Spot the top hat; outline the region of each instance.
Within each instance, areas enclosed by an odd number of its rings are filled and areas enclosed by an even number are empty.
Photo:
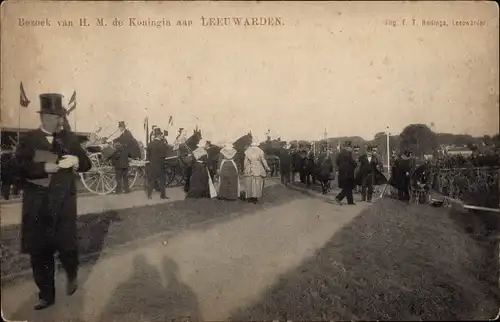
[[[125,127],[125,122],[123,121],[119,121],[118,123],[118,127],[121,127],[119,126]]]
[[[153,135],[156,136],[161,136],[162,134],[162,133],[161,129],[157,127],[157,129],[156,127],[153,131]]]
[[[37,113],[44,114],[50,114],[57,115],[61,116],[66,115],[67,111],[63,106],[62,101],[63,94],[53,93],[39,94],[40,102],[40,111]]]

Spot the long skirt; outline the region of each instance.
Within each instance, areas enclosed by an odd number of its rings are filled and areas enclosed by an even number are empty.
[[[220,178],[218,190],[218,196],[221,198],[231,200],[235,200],[239,199],[239,180],[238,171],[235,165],[231,162],[227,161],[222,164],[220,170]]]
[[[186,198],[192,198],[196,199],[203,198],[210,198],[209,175],[206,166],[201,163],[195,163],[192,167],[191,174],[189,178],[189,185],[187,193]]]
[[[263,194],[265,179],[264,177],[256,176],[252,176],[250,177],[244,177],[244,182],[246,198],[261,198]]]

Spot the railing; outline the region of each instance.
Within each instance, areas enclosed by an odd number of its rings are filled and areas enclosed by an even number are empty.
[[[439,168],[435,166],[431,167],[432,185],[432,189],[445,197],[457,200],[470,205],[485,207],[499,208],[499,194],[500,190],[499,185],[500,167],[477,167],[455,168]]]

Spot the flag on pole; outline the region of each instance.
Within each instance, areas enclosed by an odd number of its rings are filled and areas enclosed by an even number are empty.
[[[172,126],[173,124],[173,118],[171,115],[169,118],[168,125]]]
[[[29,104],[31,101],[27,98],[23,85],[22,81],[20,84],[20,106],[27,108]]]
[[[68,109],[67,114],[69,115],[76,107],[76,90],[75,90],[72,95],[68,104]]]

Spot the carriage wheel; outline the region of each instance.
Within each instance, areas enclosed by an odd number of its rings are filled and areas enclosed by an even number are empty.
[[[175,187],[180,185],[183,184],[184,180],[184,172],[179,164],[178,164],[168,167],[167,166],[166,181],[166,187]]]
[[[107,195],[115,190],[117,184],[114,175],[113,167],[107,163],[103,162],[101,153],[97,152],[89,155],[92,166],[89,171],[84,173],[80,173],[80,176],[82,183],[89,192],[100,195]]]
[[[132,170],[128,172],[130,173],[128,175],[129,185],[130,190],[134,185],[136,182],[139,175],[139,168],[135,167],[134,167],[130,169]]]

